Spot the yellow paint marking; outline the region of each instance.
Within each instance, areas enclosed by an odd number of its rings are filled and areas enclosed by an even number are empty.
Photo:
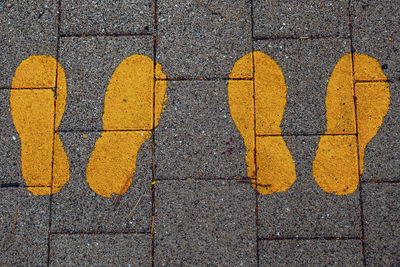
[[[360,83],[355,85],[355,93],[357,101],[357,117],[359,137],[358,136],[360,170],[361,174],[363,173],[364,159],[364,152],[366,147],[369,142],[376,134],[382,124],[384,118],[388,111],[390,102],[390,97],[389,84],[386,82],[380,82],[378,83]]]
[[[257,147],[257,176],[255,169],[255,135],[281,134],[280,125],[286,105],[286,86],[282,72],[279,66],[273,59],[259,51],[248,54],[236,62],[232,72],[233,74],[251,72],[245,68],[252,68],[252,64],[249,64],[249,58],[254,57],[254,68],[255,110],[254,107],[253,81],[230,80],[228,84],[228,91],[229,103],[232,117],[244,140],[246,148],[246,158],[248,178],[257,178],[257,184],[262,186],[254,186],[262,194],[270,194],[284,191],[290,188],[296,179],[295,166],[291,155],[282,136],[266,137],[256,137]],[[256,121],[256,127],[254,127],[254,121]]]
[[[357,189],[359,179],[358,178],[357,149],[356,135],[337,135],[335,136],[321,136],[316,156],[313,163],[313,174],[318,185],[325,191],[329,193],[333,193],[339,195],[346,195],[353,192]]]
[[[357,139],[355,135],[347,136],[340,135],[328,136],[321,136],[318,149],[313,164],[313,174],[319,186],[326,192],[341,195],[351,194],[357,189],[359,178],[358,169],[362,175],[363,169],[364,151],[368,143],[378,131],[389,108],[390,98],[389,86],[387,82],[359,83],[354,84],[351,66],[351,54],[344,56],[339,60],[332,73],[327,90],[326,102],[327,134],[353,134],[358,133],[358,160],[357,156]],[[373,81],[378,80],[387,81],[386,77],[383,73],[377,60],[365,55],[355,53],[353,56],[354,62],[355,80]],[[356,113],[355,115],[354,96],[356,100]]]
[[[67,157],[60,139],[58,135],[54,135],[54,126],[58,128],[64,111],[65,105],[67,88],[63,68],[50,56],[42,56],[32,56],[21,62],[15,73],[12,82],[12,88],[47,87],[55,87],[56,67],[57,66],[59,73],[57,92],[57,100],[56,121],[54,124],[54,103],[55,99],[53,90],[49,89],[12,89],[10,93],[10,101],[11,113],[15,127],[19,135],[21,142],[21,163],[22,175],[29,191],[36,195],[40,195],[54,193],[58,192],[61,188],[69,179],[69,165]],[[54,167],[53,164],[53,140],[54,142]],[[52,168],[54,173],[52,176]]]
[[[87,182],[92,190],[103,197],[110,197],[114,194],[123,195],[128,189],[131,184],[136,167],[136,156],[142,144],[150,137],[153,126],[153,93],[154,89],[154,126],[157,125],[165,104],[167,81],[158,81],[154,84],[154,77],[162,79],[166,77],[161,70],[161,66],[157,64],[155,74],[153,62],[150,58],[142,55],[132,55],[121,62],[112,76],[105,95],[103,121],[103,130],[118,130],[111,132],[103,132],[100,138],[96,141],[94,150],[89,160],[86,172]],[[128,130],[143,130],[146,131],[130,131]]]
[[[253,76],[253,57],[252,53],[248,53],[238,60],[235,64],[229,76],[230,79],[241,79],[252,78]]]

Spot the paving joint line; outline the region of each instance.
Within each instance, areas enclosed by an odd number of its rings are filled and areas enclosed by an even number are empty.
[[[139,231],[125,232],[116,232],[110,231],[112,232],[106,231],[98,231],[100,232],[92,231],[83,231],[81,232],[50,232],[50,235],[149,235],[152,233],[148,231],[141,232]]]
[[[262,241],[275,241],[294,240],[299,241],[306,240],[310,240],[308,241],[315,240],[325,240],[329,241],[346,240],[361,240],[360,237],[349,237],[327,236],[307,237],[300,237],[294,236],[296,237],[290,236],[286,236],[288,237],[260,237],[259,240]]]
[[[60,38],[77,38],[104,37],[136,37],[144,36],[149,37],[154,35],[150,33],[112,33],[114,34],[108,33],[103,34],[99,33],[89,33],[87,34],[62,34],[61,33]]]
[[[355,115],[356,129],[357,158],[359,186],[359,194],[360,216],[360,221],[362,249],[363,262],[363,266],[367,267],[366,260],[366,247],[365,240],[364,217],[363,203],[362,192],[362,182],[361,175],[360,158],[360,154],[358,130],[359,128],[357,112],[356,84],[355,73],[354,56],[355,50],[353,44],[353,36],[352,19],[351,8],[352,4],[351,0],[348,0],[348,19],[349,25],[350,41],[351,59],[352,65],[353,85],[352,90],[353,88],[353,98]]]
[[[328,40],[335,39],[349,39],[352,37],[348,36],[339,36],[341,35],[333,36],[320,36],[316,35],[314,36],[260,36],[252,37],[252,41],[270,41],[289,40],[319,40],[324,39]]]

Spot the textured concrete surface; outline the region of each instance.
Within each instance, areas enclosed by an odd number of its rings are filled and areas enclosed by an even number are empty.
[[[400,5],[398,1],[338,0],[278,1],[134,0],[130,1],[26,0],[16,1],[0,0],[0,157],[0,266],[64,266],[97,265],[159,266],[173,265],[196,266],[200,265],[223,266],[398,266],[400,261],[399,248],[400,115],[399,22]],[[366,54],[377,59],[389,81],[391,96],[390,108],[379,131],[366,148],[362,182],[354,193],[344,196],[325,193],[316,183],[312,173],[313,162],[319,139],[326,129],[325,95],[330,75],[338,60],[352,51]],[[120,62],[133,54],[145,55],[158,61],[167,75],[168,99],[164,113],[151,138],[143,144],[139,152],[132,184],[122,197],[105,198],[94,193],[86,182],[86,166],[103,128],[102,121],[105,92],[111,76]],[[287,104],[281,126],[285,141],[295,162],[297,179],[293,186],[285,192],[269,195],[257,194],[247,178],[244,142],[230,115],[227,92],[228,76],[237,60],[246,54],[258,50],[270,56],[281,66],[287,86]],[[30,55],[53,55],[65,70],[68,90],[66,109],[59,130],[70,165],[70,179],[59,193],[49,196],[35,196],[27,191],[21,173],[20,139],[12,121],[9,101],[11,81],[18,64]],[[251,68],[244,76],[234,78],[253,80]],[[376,82],[363,80],[356,83]]]
[[[361,242],[358,240],[261,240],[259,246],[260,262],[260,266],[363,266],[361,250]]]
[[[344,0],[330,0],[326,1],[310,0],[290,1],[286,0],[282,1],[266,0],[254,0],[254,37],[259,38],[288,38],[293,37],[297,38],[302,37],[349,37],[348,12],[348,1]]]
[[[183,2],[177,2],[173,0],[163,0],[158,2],[158,10],[157,14],[158,30],[157,61],[162,64],[169,78],[216,78],[227,77],[236,61],[247,53],[251,51],[251,23],[250,12],[251,8],[247,0],[231,1],[207,1],[191,0]]]
[[[79,266],[151,266],[151,235],[145,234],[112,234],[106,235],[102,234],[98,235],[85,234],[83,235],[51,235],[51,247],[53,248],[50,252],[51,257],[50,266],[64,266],[66,265]]]
[[[39,54],[56,56],[57,43],[57,16],[58,0],[35,0],[19,1],[7,0],[0,2],[1,9],[0,12],[0,26],[1,30],[0,39],[0,46],[2,51],[0,54],[0,88],[10,88],[13,75],[19,63],[31,55]]]
[[[218,178],[233,178],[246,177],[245,148],[241,137],[231,117],[228,105],[227,88],[227,81],[170,81],[168,85],[167,93],[168,97],[167,106],[160,122],[155,132],[155,155],[157,164],[156,173],[156,179],[173,178],[199,178],[203,179]]]
[[[399,220],[399,216],[400,206],[399,202],[400,188],[399,184],[364,184],[362,198],[363,196],[365,225],[366,257],[366,262],[368,266],[394,266],[399,264],[400,254],[398,247],[400,237]]]
[[[155,266],[191,266],[198,265],[229,266],[233,265],[244,266],[255,266],[256,260],[255,195],[252,189],[246,185],[240,184],[234,181],[204,181],[187,180],[183,181],[156,181],[156,200],[155,243]]]
[[[104,1],[92,1],[70,0],[61,1],[61,19],[60,32],[64,35],[105,35],[109,34],[113,35],[120,34],[151,34],[153,31],[153,1],[149,0],[119,1],[108,0]]]
[[[0,90],[0,120],[1,124],[0,131],[0,148],[0,184],[15,183],[24,185],[24,181],[21,174],[20,147],[20,140],[13,124],[10,111],[10,90]]]
[[[24,266],[28,265],[35,266],[45,266],[47,262],[48,238],[49,216],[49,196],[34,196],[22,187],[17,188],[0,188],[0,266]]]

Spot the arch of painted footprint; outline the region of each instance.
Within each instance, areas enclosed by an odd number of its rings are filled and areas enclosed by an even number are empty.
[[[341,195],[346,195],[354,192],[358,188],[359,178],[363,171],[364,163],[364,151],[368,143],[377,133],[389,108],[390,100],[389,84],[377,60],[366,55],[356,53],[343,56],[336,65],[331,75],[328,85],[326,99],[326,107],[327,129],[325,135],[321,136],[313,165],[313,174],[318,185],[326,192]],[[354,83],[360,81],[374,81],[376,82]],[[353,75],[353,60],[354,64],[354,78]]]
[[[136,167],[136,158],[139,150],[143,143],[151,136],[151,132],[158,123],[165,104],[167,83],[165,80],[157,80],[153,78],[165,79],[166,75],[161,70],[161,66],[157,62],[154,74],[154,62],[146,56],[140,55],[132,55],[121,62],[114,72],[109,83],[105,94],[103,119],[103,131],[97,142],[87,165],[86,174],[87,182],[92,190],[103,197],[110,197],[114,194],[123,195],[127,190],[132,182]]]
[[[56,131],[60,124],[65,109],[67,93],[67,88],[64,70],[58,62],[51,56],[39,55],[34,55],[22,61],[16,70],[12,82],[12,86],[10,94],[10,102],[11,114],[13,121],[21,142],[21,168],[23,177],[28,190],[36,195],[44,195],[58,192],[69,179],[69,163],[59,135]]]
[[[228,92],[230,111],[233,119],[244,140],[246,148],[246,160],[248,177],[256,181],[253,185],[260,194],[271,194],[288,190],[292,186],[296,179],[295,165],[291,154],[281,134],[280,124],[283,117],[286,104],[286,85],[282,71],[277,63],[270,57],[259,51],[255,51],[247,54],[236,62],[230,75],[231,78],[245,78],[242,73],[252,73],[253,69],[252,62],[254,62],[254,81],[250,80],[229,80],[228,87]]]

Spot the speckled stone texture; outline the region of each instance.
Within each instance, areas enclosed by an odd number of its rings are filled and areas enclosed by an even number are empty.
[[[102,118],[104,107],[104,96],[111,77],[118,65],[126,58],[134,54],[141,54],[153,58],[153,40],[151,36],[131,37],[133,36],[113,37],[110,36],[106,37],[91,37],[79,38],[73,37],[61,38],[60,49],[60,62],[66,74],[68,95],[66,109],[59,130],[102,130]]]
[[[156,198],[155,245],[155,266],[205,266],[209,265],[216,266],[256,266],[256,235],[255,212],[255,195],[250,186],[232,181],[204,181],[186,180],[184,181],[157,181],[155,190]]]
[[[119,1],[108,0],[96,1],[70,0],[63,0],[61,3],[61,21],[60,30],[61,34],[72,35],[83,35],[92,34],[97,35],[114,34],[151,34],[153,31],[153,1],[149,0],[141,0]]]
[[[281,1],[269,0],[254,0],[254,34],[256,38],[273,38],[292,37],[296,38],[303,37],[349,37],[348,10],[348,0],[329,0],[325,1],[313,0],[303,0],[295,1],[285,0]]]
[[[356,238],[360,236],[360,218],[359,195],[358,190],[351,194],[344,196],[339,196],[324,192],[317,184],[312,174],[312,166],[319,137],[284,137],[296,165],[297,180],[291,188],[284,192],[268,195],[259,195],[258,200],[259,212],[258,210],[259,234],[259,238],[289,238],[298,237],[302,238],[327,237],[347,237]]]
[[[10,104],[9,100],[10,98],[10,90],[0,90],[0,159],[0,185],[4,184],[16,183],[24,186],[25,182],[22,178],[21,170],[20,149],[20,140],[17,132],[15,128],[11,117]]]
[[[390,108],[377,135],[371,141],[368,145],[365,151],[365,164],[363,176],[363,180],[383,180],[400,181],[400,89],[400,60],[399,56],[400,46],[400,26],[398,18],[400,11],[400,5],[398,1],[361,1],[352,1],[352,16],[353,44],[356,52],[363,53],[373,57],[377,59],[381,65],[383,70],[389,81],[391,97],[391,101]]]
[[[263,240],[259,242],[260,266],[363,266],[360,240]]]
[[[47,262],[48,236],[49,218],[49,196],[34,196],[23,187],[16,188],[0,188],[0,266],[45,266]]]
[[[399,264],[400,260],[400,252],[398,248],[400,241],[400,215],[400,204],[399,200],[400,192],[400,184],[372,184],[368,183],[363,185],[363,197],[365,226],[366,258],[367,266],[395,266]]]
[[[147,234],[123,234],[91,235],[51,235],[51,249],[50,253],[51,257],[50,266],[135,266],[151,266],[151,235]]]
[[[168,97],[167,105],[155,133],[156,179],[193,178],[207,179],[212,178],[238,178],[247,176],[245,160],[245,147],[242,139],[231,117],[228,104],[227,87],[227,81],[170,81],[168,85],[167,93]]]
[[[0,45],[1,49],[0,58],[0,88],[10,88],[13,75],[20,62],[32,55],[39,54],[56,56],[57,38],[57,16],[58,0],[26,0],[22,1],[6,0],[0,2],[0,27],[1,31],[0,38]]]
[[[221,0],[215,1],[190,0],[186,1],[161,0],[158,3],[158,10],[157,14],[158,22],[157,59],[165,69],[168,78],[206,78],[227,77],[236,61],[247,53],[251,51],[251,7],[249,2],[245,0],[233,1],[225,1]]]
[[[99,195],[92,191],[86,181],[86,167],[90,156],[94,148],[94,144],[101,133],[89,132],[76,132],[74,133],[61,133],[61,139],[69,159],[70,165],[70,180],[58,193],[53,195],[52,200],[52,223],[51,228],[52,232],[65,233],[94,232],[114,232],[118,233],[123,232],[149,232],[151,228],[151,209],[152,205],[151,190],[152,173],[151,148],[150,140],[144,144],[138,154],[136,168],[132,183],[128,190],[120,199],[117,195],[111,198],[106,198]],[[138,204],[133,212],[132,211],[137,202]]]

